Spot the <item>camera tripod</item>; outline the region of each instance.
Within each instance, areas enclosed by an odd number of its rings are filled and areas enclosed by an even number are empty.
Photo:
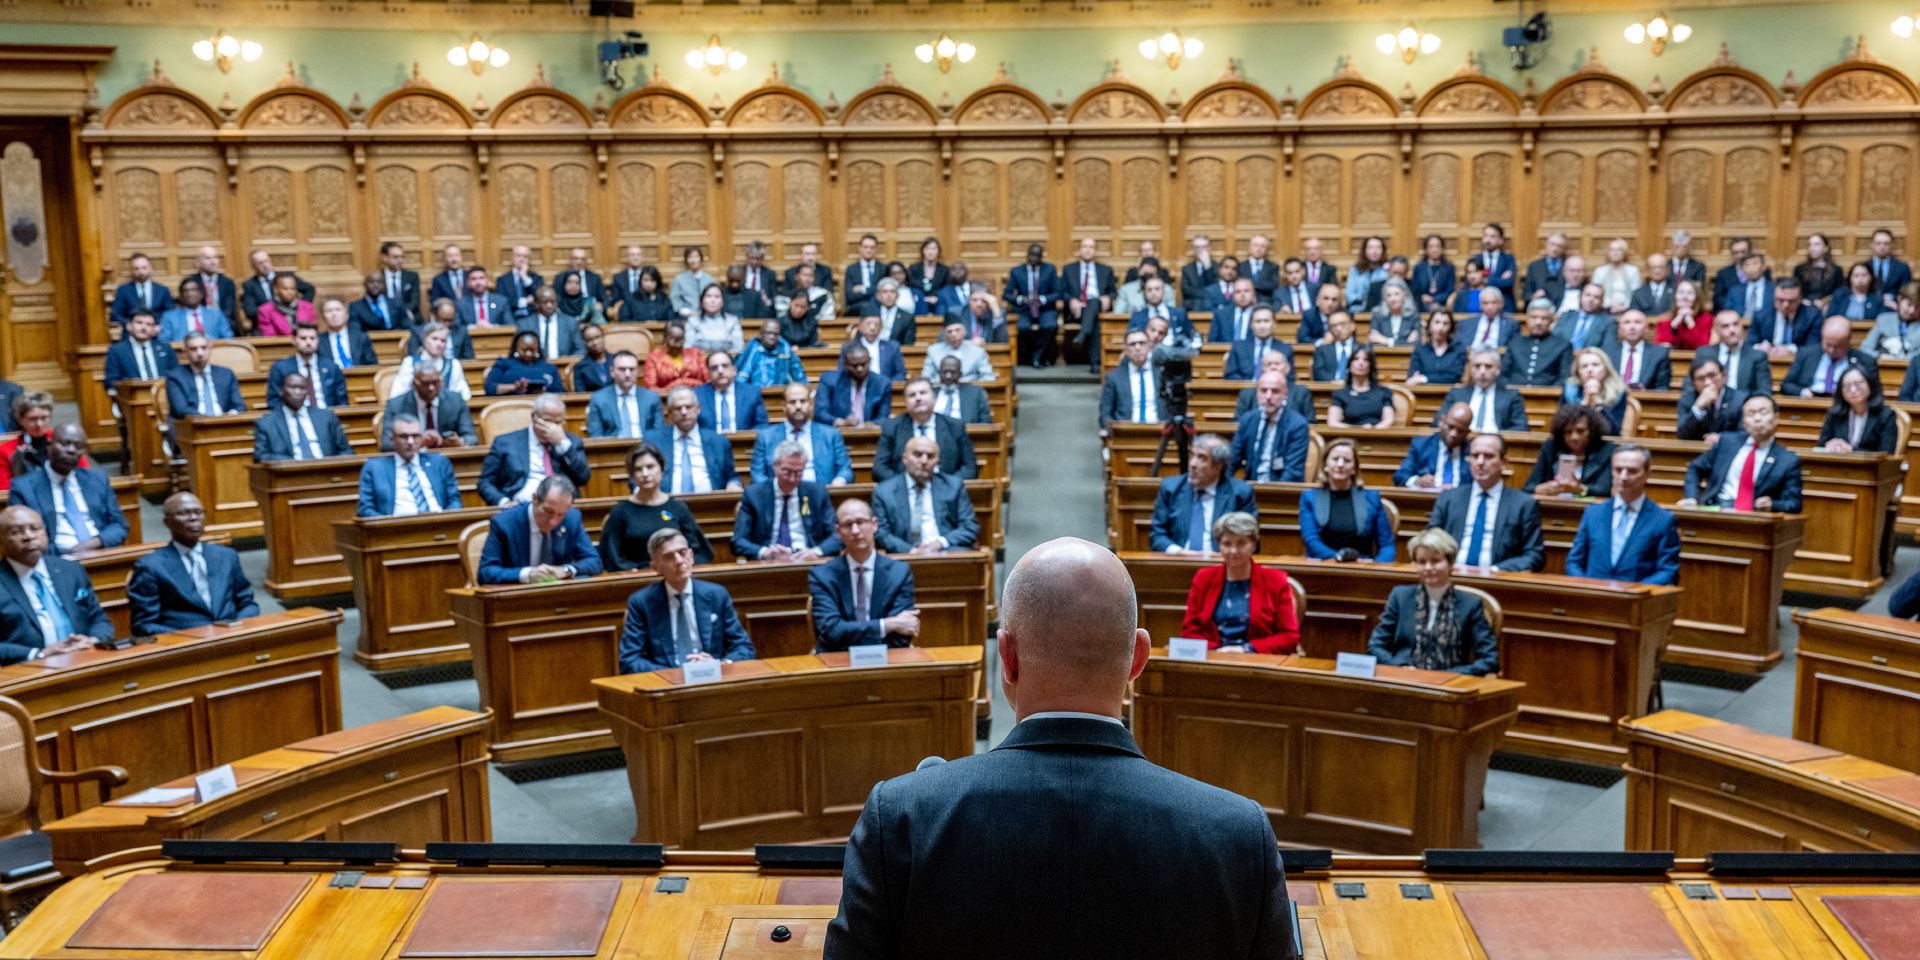
[[[1186,380],[1168,382],[1162,394],[1167,403],[1169,416],[1163,425],[1150,476],[1159,478],[1170,443],[1176,445],[1177,461],[1177,472],[1185,472],[1190,458],[1191,444],[1195,434],[1195,426],[1188,409],[1189,391]]]

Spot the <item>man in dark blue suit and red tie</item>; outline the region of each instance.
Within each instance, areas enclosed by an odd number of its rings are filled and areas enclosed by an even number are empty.
[[[1719,506],[1739,511],[1800,513],[1802,505],[1801,463],[1797,455],[1774,441],[1778,418],[1777,402],[1769,395],[1749,395],[1742,408],[1743,432],[1723,433],[1717,444],[1690,463],[1685,480],[1685,496],[1676,507]]]
[[[1044,261],[1044,246],[1036,243],[1028,245],[1025,262],[1010,269],[1002,295],[1007,311],[1017,317],[1018,342],[1016,363],[1030,363],[1036,367],[1053,365],[1060,301],[1056,291],[1058,279],[1056,268]]]
[[[1573,576],[1661,585],[1676,585],[1680,566],[1680,538],[1675,515],[1643,495],[1650,471],[1650,450],[1629,442],[1615,447],[1612,459],[1613,497],[1587,506],[1565,563],[1566,574]]]
[[[715,660],[734,662],[753,659],[758,655],[738,616],[727,590],[719,585],[693,580],[694,558],[683,533],[673,528],[662,528],[649,537],[651,568],[661,580],[636,592],[629,598],[618,655],[621,674],[680,668],[688,663]]]

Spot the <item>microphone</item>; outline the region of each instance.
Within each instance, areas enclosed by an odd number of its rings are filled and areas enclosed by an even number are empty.
[[[933,755],[926,758],[919,762],[915,769],[915,772],[923,771],[948,763],[945,759],[937,755]]]

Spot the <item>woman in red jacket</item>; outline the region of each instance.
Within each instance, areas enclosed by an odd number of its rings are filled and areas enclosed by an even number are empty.
[[[1264,654],[1292,654],[1298,652],[1299,628],[1290,581],[1285,571],[1256,565],[1252,559],[1258,547],[1259,527],[1254,515],[1234,511],[1214,520],[1213,537],[1223,559],[1222,565],[1199,570],[1191,585],[1182,634],[1189,638],[1206,638],[1210,648],[1249,650]]]

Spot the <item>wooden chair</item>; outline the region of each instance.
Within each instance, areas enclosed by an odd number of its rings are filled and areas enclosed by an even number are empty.
[[[236,374],[248,374],[258,372],[258,354],[256,349],[251,343],[235,340],[221,340],[210,343],[210,363],[228,368]]]
[[[16,924],[16,895],[25,890],[54,883],[63,878],[54,867],[51,837],[40,830],[40,795],[43,784],[74,785],[96,782],[102,802],[110,797],[111,788],[125,784],[130,775],[120,766],[97,766],[73,772],[49,771],[38,766],[38,742],[32,717],[23,705],[13,699],[0,697],[0,819],[26,823],[26,830],[0,841],[0,925],[10,932]]]
[[[481,445],[490,444],[494,437],[526,428],[530,425],[534,405],[531,399],[515,399],[495,402],[483,408],[475,424]]]
[[[1411,389],[1403,384],[1391,384],[1387,385],[1392,397],[1392,403],[1395,413],[1394,426],[1399,427],[1410,426],[1412,413],[1416,405],[1415,397]]]
[[[1504,613],[1499,601],[1485,591],[1478,588],[1456,584],[1457,591],[1479,598],[1483,605],[1483,609],[1489,625],[1495,634],[1499,645],[1499,662],[1503,665],[1505,660],[1503,624]],[[1498,676],[1498,666],[1493,675]]]
[[[1383,498],[1381,502],[1387,517],[1391,536],[1398,547],[1399,538],[1401,519],[1400,511],[1393,501]],[[1411,558],[1400,558],[1397,551],[1396,558],[1410,561]]]
[[[375,413],[372,419],[371,425],[372,434],[376,439],[375,450],[379,449],[377,440],[381,435],[385,412],[384,409]]]
[[[460,553],[468,580],[467,587],[477,586],[479,564],[488,534],[490,525],[490,520],[482,520],[471,524],[462,530],[459,539]]]
[[[609,357],[623,350],[631,352],[644,362],[645,357],[651,352],[653,337],[649,331],[639,324],[608,324],[603,327],[606,349]]]
[[[1912,426],[1912,415],[1907,411],[1897,407],[1892,407],[1897,423],[1897,435],[1896,456],[1904,457],[1908,448]]]
[[[1317,433],[1310,433],[1309,440],[1309,448],[1304,467],[1303,482],[1311,484],[1319,483],[1319,474],[1326,450],[1326,441]]]
[[[377,403],[383,404],[390,398],[392,386],[400,371],[400,366],[380,368],[375,374],[373,380],[374,393]]]
[[[1642,417],[1642,405],[1640,399],[1629,395],[1626,401],[1626,406],[1617,435],[1623,438],[1633,438],[1638,436],[1638,426]]]

